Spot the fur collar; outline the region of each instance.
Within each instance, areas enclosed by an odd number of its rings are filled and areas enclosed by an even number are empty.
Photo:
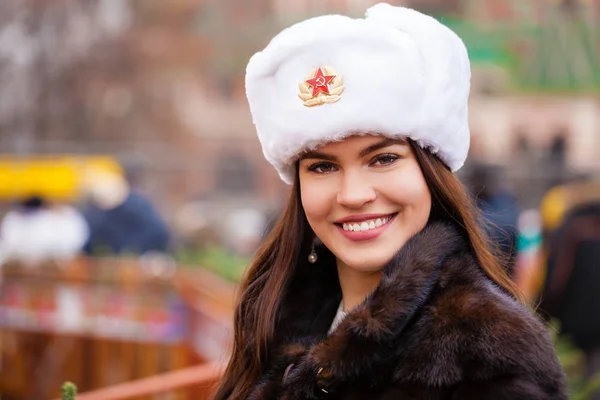
[[[544,325],[528,310],[491,281],[476,262],[466,240],[454,225],[434,223],[430,225],[410,239],[384,269],[380,284],[364,302],[351,311],[332,334],[326,335],[342,298],[334,262],[331,253],[321,251],[317,265],[298,265],[283,302],[281,315],[265,370],[250,396],[249,400],[360,399],[425,398],[438,400],[452,398],[468,400],[479,400],[483,394],[489,399],[566,400],[565,378]]]
[[[335,391],[336,386],[343,381],[359,382],[368,377],[369,385],[377,385],[377,380],[386,381],[390,379],[404,331],[432,295],[434,288],[442,279],[442,266],[451,256],[468,251],[466,242],[454,226],[439,223],[430,225],[410,239],[397,255],[386,265],[380,284],[366,300],[350,312],[334,332],[327,336],[328,329],[336,312],[341,296],[334,260],[315,265],[300,265],[286,296],[278,329],[279,335],[277,340],[280,344],[273,357],[273,363],[280,365],[274,370],[287,369],[283,384],[302,398],[312,398],[320,391]],[[270,398],[266,391],[275,390],[267,385],[261,390],[255,391],[256,399]]]

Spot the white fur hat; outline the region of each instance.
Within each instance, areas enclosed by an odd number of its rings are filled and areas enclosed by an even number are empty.
[[[438,156],[455,172],[463,165],[469,148],[468,101],[470,86],[470,66],[465,46],[457,35],[438,21],[414,10],[381,3],[369,8],[364,19],[355,19],[339,15],[329,15],[309,19],[289,27],[273,38],[266,48],[252,57],[246,70],[246,90],[252,116],[265,157],[277,170],[286,183],[293,183],[295,161],[302,152],[328,142],[338,141],[352,134],[376,133],[389,137],[408,137]]]

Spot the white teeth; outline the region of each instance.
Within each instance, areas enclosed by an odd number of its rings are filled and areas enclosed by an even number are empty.
[[[356,232],[361,231],[365,231],[379,227],[385,224],[391,220],[391,215],[382,219],[380,218],[373,220],[364,221],[360,223],[346,223],[342,224],[344,231],[352,231]]]

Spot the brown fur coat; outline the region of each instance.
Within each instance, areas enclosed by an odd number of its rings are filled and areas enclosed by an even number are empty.
[[[314,265],[300,265],[285,298],[269,365],[248,399],[283,399],[288,400],[321,399],[376,399],[521,400],[550,400],[567,399],[564,374],[558,363],[547,330],[534,314],[491,282],[478,266],[462,237],[455,228],[435,223],[413,237],[384,269],[384,275],[378,287],[363,303],[350,312],[333,333],[326,335],[342,297],[332,260],[321,260]]]

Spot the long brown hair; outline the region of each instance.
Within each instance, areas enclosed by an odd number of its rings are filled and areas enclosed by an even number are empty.
[[[307,258],[313,233],[307,222],[301,202],[299,178],[297,173],[286,209],[257,252],[240,286],[240,296],[234,319],[234,336],[233,351],[216,396],[217,400],[246,398],[267,366],[268,351],[272,342],[281,304],[286,288],[301,257]],[[430,219],[439,218],[453,221],[469,240],[473,254],[488,277],[519,301],[525,302],[518,288],[510,279],[482,230],[480,217],[473,200],[455,174],[438,158],[409,140],[412,149],[420,166],[432,196],[432,215]]]

